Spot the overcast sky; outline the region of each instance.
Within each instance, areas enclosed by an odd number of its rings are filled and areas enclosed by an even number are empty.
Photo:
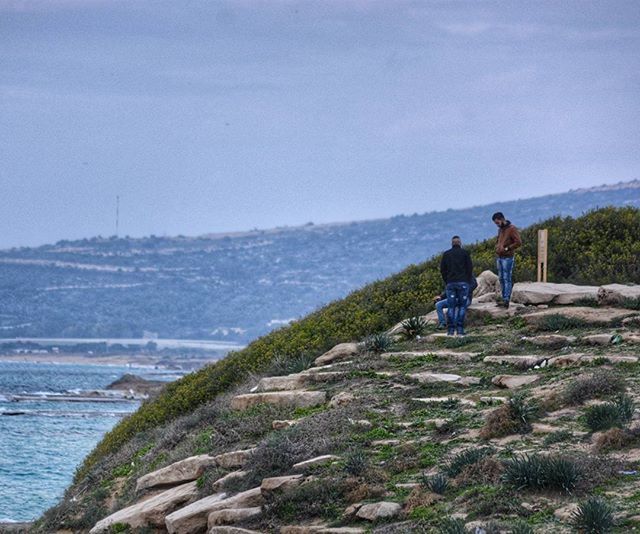
[[[322,1],[0,0],[0,246],[30,245],[115,232],[115,198],[120,195],[120,235],[196,234],[277,226],[374,218],[461,207],[640,178],[640,1],[537,1],[485,2],[326,0]]]

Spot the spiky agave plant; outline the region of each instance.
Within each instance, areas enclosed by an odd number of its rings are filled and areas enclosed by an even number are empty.
[[[518,422],[522,430],[526,431],[530,429],[532,420],[534,419],[538,412],[538,406],[534,403],[528,401],[525,394],[520,392],[511,396],[508,401],[508,405],[513,419]]]
[[[384,333],[379,333],[369,336],[365,341],[364,346],[366,351],[374,353],[380,353],[385,352],[389,350],[393,344],[393,340],[388,334]]]
[[[423,334],[426,328],[426,323],[425,319],[419,316],[415,316],[404,320],[401,324],[403,336],[408,339],[414,339],[418,336]]]
[[[434,493],[441,495],[445,494],[449,484],[447,477],[443,474],[440,473],[432,476],[428,476],[424,474],[421,477],[421,485],[428,489]]]
[[[438,530],[439,534],[468,534],[468,531],[466,530],[464,521],[460,519],[447,517],[442,520],[438,526]]]
[[[572,524],[579,532],[587,534],[604,534],[611,531],[615,523],[613,510],[612,506],[603,499],[599,497],[591,497],[579,504],[578,508],[572,515]]]
[[[461,473],[465,467],[475,464],[484,458],[490,456],[495,451],[490,447],[483,447],[479,448],[470,448],[460,452],[455,455],[450,462],[447,468],[447,474],[452,477],[454,477]]]
[[[585,415],[586,424],[592,432],[606,430],[613,427],[625,428],[632,419],[635,407],[632,399],[627,394],[623,394],[616,397],[615,401],[596,405],[587,408]]]

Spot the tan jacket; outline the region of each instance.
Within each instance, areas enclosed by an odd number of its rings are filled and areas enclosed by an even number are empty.
[[[520,247],[522,243],[521,238],[517,229],[510,221],[506,221],[506,225],[499,229],[496,247],[496,254],[502,258],[513,257],[516,249]]]

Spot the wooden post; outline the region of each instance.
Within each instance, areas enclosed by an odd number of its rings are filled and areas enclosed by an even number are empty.
[[[538,231],[538,251],[537,274],[537,282],[547,282],[547,269],[548,247],[548,229],[543,229]]]

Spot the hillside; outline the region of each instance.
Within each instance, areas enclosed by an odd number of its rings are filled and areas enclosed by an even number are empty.
[[[145,331],[159,334],[159,338],[218,339],[246,342],[345,295],[367,283],[387,276],[410,264],[419,263],[446,247],[450,236],[458,232],[468,244],[495,234],[490,214],[502,209],[520,228],[555,215],[576,216],[599,206],[640,206],[640,180],[621,184],[460,210],[450,210],[381,220],[256,231],[236,234],[194,237],[96,238],[44,246],[0,251],[0,303],[0,337],[107,338],[140,338]]]
[[[286,374],[305,369],[319,355],[338,343],[359,341],[390,328],[401,319],[429,311],[431,297],[441,289],[437,257],[362,289],[250,344],[246,349],[166,387],[157,399],[144,405],[110,432],[77,472],[75,481],[60,505],[48,512],[39,528],[48,533],[53,527],[85,532],[106,515],[136,501],[135,481],[146,473],[199,453],[217,455],[256,445],[255,455],[240,455],[250,472],[246,479],[229,483],[228,492],[250,489],[263,478],[287,473],[288,467],[315,454],[334,453],[342,459],[336,464],[317,468],[326,481],[287,494],[275,504],[259,527],[263,532],[316,515],[330,521],[363,523],[357,519],[339,519],[348,503],[388,500],[425,531],[463,504],[469,519],[509,519],[514,513],[531,524],[548,523],[551,532],[562,531],[553,517],[554,507],[612,487],[629,502],[613,499],[616,505],[632,511],[638,495],[637,480],[616,474],[636,469],[637,460],[603,464],[602,478],[576,479],[569,498],[557,486],[547,487],[558,501],[545,501],[525,489],[518,511],[509,509],[511,486],[503,483],[502,473],[525,452],[544,450],[553,443],[537,437],[516,438],[523,431],[528,437],[534,422],[543,424],[563,450],[569,445],[585,455],[585,464],[561,466],[587,474],[596,461],[588,444],[593,435],[584,433],[583,409],[566,393],[585,369],[579,365],[608,366],[620,355],[612,388],[600,392],[608,399],[625,390],[636,398],[638,372],[633,322],[621,323],[639,306],[637,298],[619,300],[614,310],[604,301],[599,309],[592,298],[577,301],[573,312],[526,307],[513,318],[479,312],[473,335],[459,341],[433,336],[383,347],[390,354],[382,358],[371,349],[356,355],[353,345],[347,354],[352,361],[345,373],[339,366],[325,370],[341,372],[311,381],[309,397],[318,408],[258,404],[252,407],[230,399],[236,394],[248,392],[257,383],[256,374]],[[587,284],[640,283],[640,211],[630,208],[598,210],[578,218],[553,218],[523,231],[524,244],[515,275],[517,280],[533,279],[536,230],[542,226],[550,229],[550,270],[556,281]],[[453,488],[446,499],[420,494],[409,496],[422,472],[454,461],[463,467],[453,478],[486,455],[499,477],[466,481],[450,481]],[[506,401],[509,410],[495,434],[471,432],[482,426],[495,406],[485,406],[480,397],[500,396],[496,388],[504,385],[498,374],[525,374],[537,364],[535,383],[522,386],[531,399]],[[198,475],[198,495],[190,494],[187,501],[217,492],[216,479],[227,472],[218,460],[214,468]],[[493,239],[471,247],[477,273],[493,267]],[[604,437],[599,449],[633,447],[637,436],[630,429],[611,445]],[[465,377],[464,388],[448,379],[431,381],[409,376],[418,373]],[[478,449],[491,445],[491,451],[474,456],[476,461],[457,459],[462,447]],[[303,420],[290,431],[274,431],[272,420]],[[546,330],[558,331],[566,337],[530,340]],[[590,334],[605,333],[605,346],[590,345]],[[553,356],[579,353],[589,357],[576,356],[550,366]],[[484,356],[516,356],[498,370],[499,361]],[[361,418],[367,419],[366,429],[348,423]],[[448,402],[414,400],[434,397],[454,398]],[[516,435],[515,440],[500,442],[494,440]],[[272,380],[264,390],[278,389]],[[590,381],[583,389],[590,392],[595,386]],[[328,363],[326,357],[315,365]]]

